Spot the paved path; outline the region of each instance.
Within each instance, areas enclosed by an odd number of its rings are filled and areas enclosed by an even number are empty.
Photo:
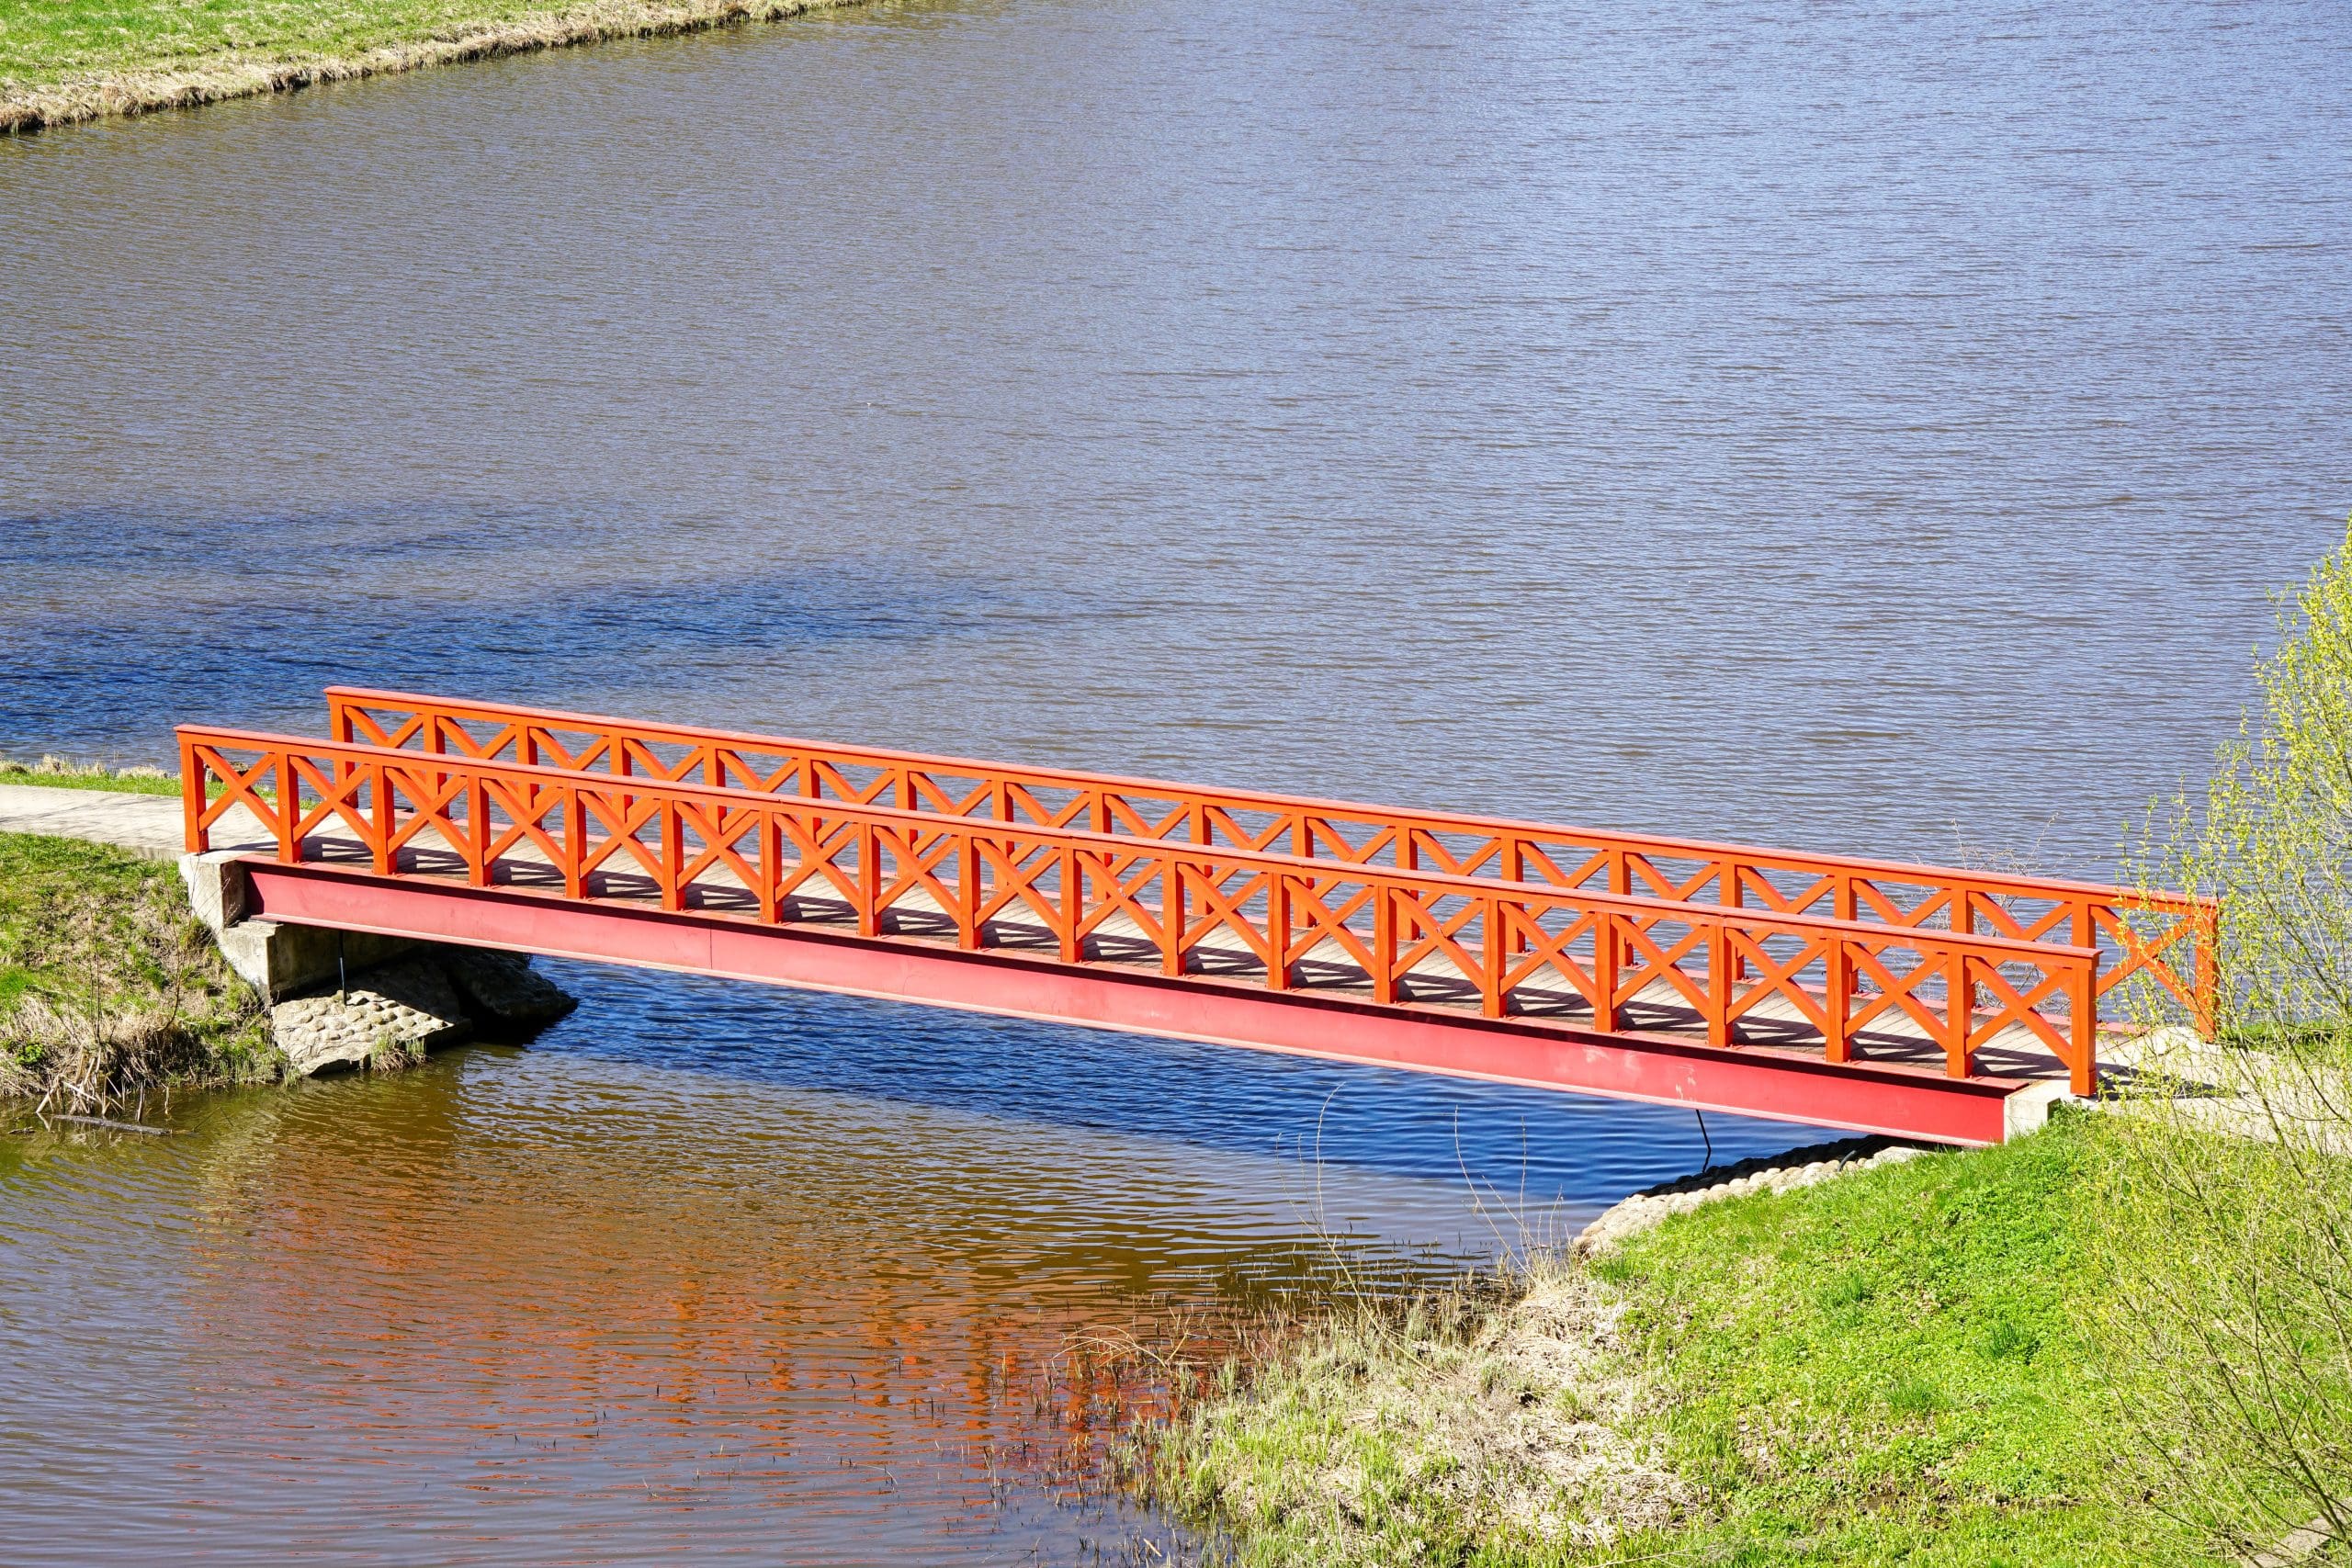
[[[150,859],[175,860],[183,849],[182,805],[178,796],[28,785],[0,784],[0,831],[71,838],[114,845]]]

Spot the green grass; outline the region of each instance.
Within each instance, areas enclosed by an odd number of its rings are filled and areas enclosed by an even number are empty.
[[[112,771],[94,765],[35,766],[0,762],[0,784],[117,792],[176,796],[182,792],[177,777],[158,774],[153,771]]]
[[[1229,1538],[1239,1562],[1445,1562],[1498,1567],[1657,1561],[1756,1568],[1899,1564],[1906,1568],[2115,1568],[2170,1562],[2145,1508],[2108,1483],[2124,1433],[2085,1309],[2104,1287],[2085,1239],[2099,1219],[2090,1200],[2105,1119],[2063,1116],[2047,1131],[2008,1145],[1875,1168],[1808,1189],[1723,1201],[1677,1217],[1588,1267],[1586,1286],[1622,1318],[1550,1316],[1550,1348],[1505,1316],[1453,1336],[1409,1325],[1334,1326],[1205,1402],[1172,1428],[1155,1459],[1158,1495]],[[1589,1456],[1599,1429],[1619,1448],[1614,1476],[1575,1472],[1561,1517],[1598,1524],[1647,1513],[1611,1542],[1512,1528],[1497,1498],[1528,1499],[1530,1441]],[[1548,1411],[1594,1422],[1580,1438],[1534,1418]],[[1464,1380],[1457,1368],[1501,1365],[1502,1405],[1493,1405],[1491,1372]],[[1532,1419],[1500,1425],[1519,1405]]]
[[[119,73],[161,69],[198,70],[230,60],[270,63],[351,58],[379,48],[457,38],[489,28],[576,14],[588,6],[548,0],[0,0],[0,94],[93,79]]]
[[[1700,1488],[1702,1519],[1672,1536],[1669,1545],[1700,1560],[1737,1565],[1887,1564],[2033,1568],[2148,1563],[2160,1558],[2143,1508],[2120,1506],[2101,1484],[2112,1456],[2126,1441],[2082,1310],[2103,1289],[2086,1247],[2094,1142],[2108,1132],[2100,1119],[2071,1117],[2018,1144],[1876,1168],[1783,1197],[1749,1197],[1706,1207],[1636,1239],[1595,1267],[1596,1277],[1634,1303],[1629,1327],[1668,1396],[1650,1424],[1675,1469]]]
[[[228,967],[191,909],[175,868],[102,845],[40,836],[0,833],[0,1096],[45,1097],[78,1109],[99,1108],[148,1084],[216,1082],[276,1075],[277,1066],[257,998]]]
[[[375,46],[428,37],[458,25],[552,14],[562,6],[523,0],[0,0],[0,81],[40,85],[110,71],[196,63],[230,52],[273,59],[295,55],[355,53]]]

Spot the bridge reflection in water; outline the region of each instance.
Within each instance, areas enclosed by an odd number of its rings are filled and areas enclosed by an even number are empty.
[[[2134,986],[2168,997],[2201,1028],[2211,1017],[2212,906],[2174,894],[1219,790],[356,689],[331,689],[329,741],[193,726],[179,729],[188,849],[241,852],[262,913],[277,919],[626,962],[1956,1142],[1996,1141],[2016,1128],[2034,1080],[2095,1092],[2103,1035]]]

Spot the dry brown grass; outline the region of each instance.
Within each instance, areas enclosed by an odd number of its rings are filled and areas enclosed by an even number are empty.
[[[1159,1495],[1182,1512],[1229,1529],[1244,1562],[1450,1562],[1498,1551],[1553,1560],[1599,1554],[1673,1522],[1686,1505],[1684,1485],[1636,1432],[1653,1390],[1620,1339],[1620,1308],[1571,1260],[1541,1256],[1526,1271],[1394,1307],[1369,1306],[1306,1328],[1292,1350],[1249,1374],[1231,1370],[1164,1434],[1151,1467]]]
[[[174,871],[102,846],[20,835],[0,835],[0,1096],[34,1099],[42,1109],[103,1114],[159,1086],[268,1076],[274,1064],[258,998],[227,966],[190,908]]]

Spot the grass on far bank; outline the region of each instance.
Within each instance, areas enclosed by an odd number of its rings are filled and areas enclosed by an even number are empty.
[[[51,756],[31,764],[0,758],[0,784],[106,791],[176,796],[181,793],[179,778],[147,766],[113,771],[99,765],[77,763]]]
[[[336,80],[608,38],[669,33],[786,17],[854,3],[857,0],[0,0],[0,130],[28,129],[107,114],[193,105]]]
[[[237,53],[338,55],[434,35],[457,27],[559,14],[571,7],[540,0],[216,0],[198,6],[177,0],[0,0],[0,82],[41,86],[107,71],[187,66],[215,56]]]
[[[153,1086],[209,1083],[276,1077],[277,1066],[257,997],[227,965],[190,908],[175,868],[102,845],[47,837],[0,833],[0,1097],[35,1098],[52,1110],[101,1113]]]
[[[2099,1286],[2082,1239],[2104,1119],[2075,1116],[2017,1144],[1878,1168],[1797,1191],[1726,1200],[1674,1219],[1583,1269],[1562,1261],[1540,1267],[1520,1305],[1452,1328],[1437,1318],[1339,1323],[1179,1421],[1153,1457],[1155,1491],[1228,1537],[1239,1562],[1515,1565],[1659,1561],[1777,1568],[1804,1564],[2080,1568],[2189,1562],[2157,1539],[2154,1515],[2106,1483],[2120,1430],[2082,1305]]]

